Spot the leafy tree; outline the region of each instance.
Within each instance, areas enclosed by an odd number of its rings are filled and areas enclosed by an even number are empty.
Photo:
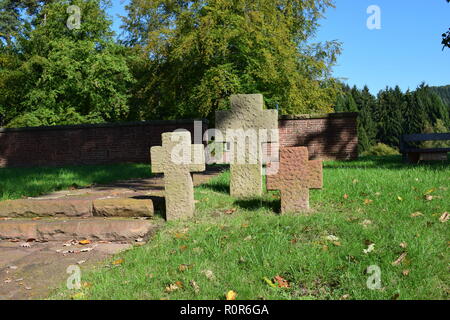
[[[125,44],[139,47],[149,60],[146,73],[147,85],[140,88],[141,100],[147,107],[146,117],[160,116],[166,118],[201,116],[205,117],[212,116],[215,110],[227,108],[229,96],[234,93],[264,93],[268,108],[274,108],[278,105],[282,114],[322,111],[331,111],[338,89],[336,82],[330,75],[330,71],[340,50],[339,44],[335,42],[313,44],[309,41],[318,27],[318,21],[327,7],[332,6],[332,0],[203,0],[199,1],[147,0],[132,0],[127,7],[128,15],[124,20],[124,28],[129,34]]]
[[[449,27],[449,31],[446,32],[442,34],[442,43],[445,49],[445,47],[446,47],[450,48],[450,29]],[[450,0],[447,0],[448,3],[450,3]]]
[[[53,1],[35,1],[40,7],[31,6],[35,14],[32,18],[32,27],[26,35],[17,39],[21,50],[15,55],[4,55],[0,62],[0,92],[4,93],[0,98],[0,112],[3,112],[3,121],[11,127],[101,122],[122,120],[127,117],[129,111],[127,103],[133,78],[127,64],[128,50],[114,43],[109,22],[99,0],[73,0],[71,4],[80,6],[82,14],[81,29],[70,30],[66,25],[68,17],[67,11],[68,3],[63,0]]]

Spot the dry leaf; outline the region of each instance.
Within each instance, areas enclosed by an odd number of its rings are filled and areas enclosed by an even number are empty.
[[[401,254],[399,258],[391,264],[395,266],[401,264],[406,257],[407,255],[407,253],[402,253],[404,254]]]
[[[333,235],[330,235],[326,237],[326,240],[333,241],[338,241],[339,239],[338,237]]]
[[[289,288],[290,286],[287,280],[286,280],[280,276],[275,276],[274,279],[274,283],[276,283],[279,288]]]
[[[119,265],[124,263],[124,259],[119,259],[114,261],[111,263],[114,265]]]
[[[423,213],[419,212],[414,212],[416,213],[412,213],[411,216],[412,217],[416,217],[423,216]]]
[[[439,219],[439,221],[443,223],[447,222],[450,218],[450,214],[447,212],[445,212]]]
[[[373,201],[374,200],[366,199],[364,201],[365,206],[366,205],[371,204]]]
[[[89,240],[82,240],[78,242],[80,243],[78,244],[84,245],[91,244],[91,241]]]
[[[366,255],[367,254],[375,250],[375,244],[373,243],[369,245],[367,249],[363,249],[363,251]]]
[[[184,251],[188,249],[188,246],[184,245],[182,246],[180,246],[179,249],[180,251]]]
[[[251,241],[253,239],[251,235],[247,236],[245,239],[244,237],[244,241]]]
[[[365,227],[367,227],[373,223],[371,220],[367,219],[366,219],[362,222],[360,223]]]
[[[194,290],[194,291],[197,295],[200,291],[200,288],[197,283],[193,280],[192,280],[189,282],[191,286]]]
[[[432,201],[434,197],[430,195],[426,195],[425,198],[426,201]]]
[[[406,249],[408,245],[407,244],[406,242],[402,242],[401,244],[400,242],[400,247]]]
[[[186,271],[192,268],[192,265],[182,264],[178,267],[178,269],[181,273],[182,272]]]
[[[237,294],[235,291],[231,290],[230,291],[229,290],[225,296],[227,301],[228,300],[236,300]]]
[[[349,197],[349,195],[348,194],[344,194],[343,198],[346,199],[350,198]]]
[[[212,271],[210,270],[206,270],[202,271],[203,275],[204,273],[206,277],[210,280],[216,279],[215,278],[215,277]]]
[[[180,287],[176,284],[171,284],[165,288],[165,292],[170,293],[180,289]]]
[[[238,210],[235,208],[231,208],[233,209],[229,209],[225,211],[224,212],[224,213],[230,215],[236,212]]]
[[[342,300],[347,300],[351,297],[350,296],[349,294],[346,294],[342,296],[341,299]]]
[[[403,270],[402,273],[404,276],[408,276],[410,272],[410,270]]]

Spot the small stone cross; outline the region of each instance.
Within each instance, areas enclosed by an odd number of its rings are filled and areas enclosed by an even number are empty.
[[[184,219],[192,217],[195,211],[195,207],[193,185],[193,181],[191,172],[200,172],[205,171],[205,159],[204,146],[200,144],[191,144],[191,132],[175,132],[171,133],[162,133],[162,146],[151,147],[151,169],[153,173],[164,173],[166,213],[166,219],[171,220]]]
[[[309,155],[307,147],[286,147],[280,149],[280,157],[278,173],[274,175],[267,175],[267,190],[281,190],[281,213],[292,212],[303,212],[309,210],[309,189],[319,189],[323,187],[323,173],[321,160],[309,160]]]

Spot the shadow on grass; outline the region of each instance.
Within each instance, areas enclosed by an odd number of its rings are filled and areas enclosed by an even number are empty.
[[[257,210],[263,208],[270,210],[276,213],[279,213],[281,208],[280,200],[278,199],[272,199],[274,200],[268,199],[257,198],[253,199],[243,199],[237,200],[233,203],[241,208],[251,211],[252,210]]]

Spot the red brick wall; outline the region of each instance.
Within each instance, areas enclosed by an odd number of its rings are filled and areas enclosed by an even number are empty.
[[[150,159],[149,151],[152,146],[161,145],[161,133],[173,131],[181,128],[189,130],[193,137],[194,127],[194,120],[180,120],[176,121],[156,121],[122,124],[90,125],[16,129],[0,129],[0,167],[51,166],[84,165],[123,163],[131,162],[136,163],[149,163]],[[203,121],[203,130],[207,130],[207,123]]]
[[[334,113],[336,114],[318,115],[282,116],[279,121],[280,137],[280,144],[283,146],[307,146],[310,154],[310,159],[330,159],[341,160],[356,159],[358,155],[357,118],[358,113]]]
[[[194,128],[194,120],[180,120],[176,121],[153,121],[123,124],[88,125],[16,129],[0,129],[0,167],[51,166],[81,165],[123,163],[131,162],[136,163],[149,163],[149,148],[161,144],[161,133],[174,131],[181,128],[189,130],[193,136]],[[307,146],[312,159],[352,159],[357,158],[357,114],[351,113],[342,113],[317,116],[284,116],[280,118],[279,124],[281,146]],[[202,127],[203,131],[207,130],[208,126],[205,120]]]

